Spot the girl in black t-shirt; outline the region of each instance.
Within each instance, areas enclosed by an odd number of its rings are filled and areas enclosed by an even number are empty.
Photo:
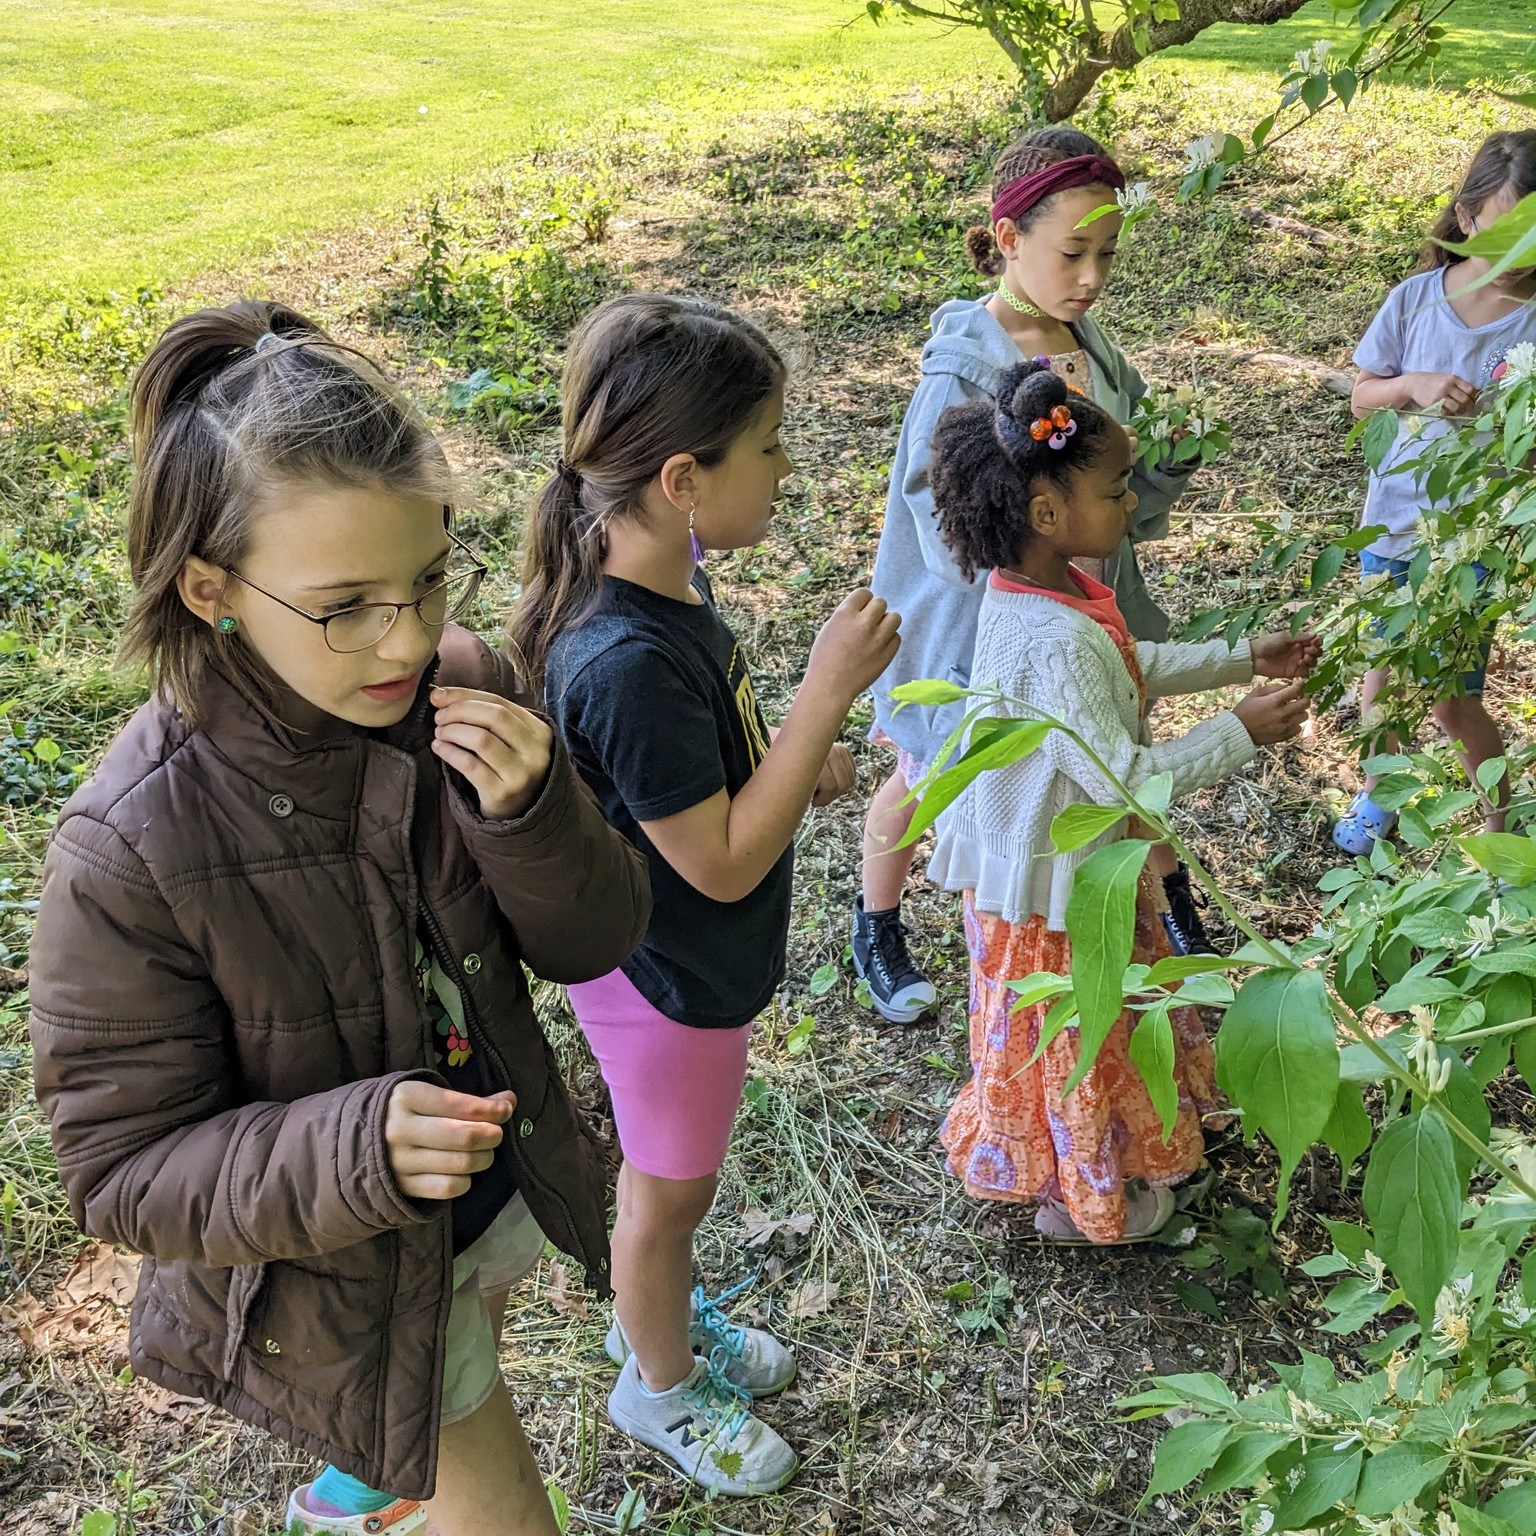
[[[740,317],[703,301],[634,295],[604,303],[578,331],[567,359],[564,384],[564,455],[529,519],[522,599],[511,632],[577,764],[612,822],[648,856],[653,890],[653,921],[640,947],[618,972],[570,990],[573,1007],[609,1085],[623,1157],[612,1251],[616,1314],[607,1349],[622,1368],[608,1406],[617,1427],[661,1451],[704,1488],[740,1495],[775,1490],[795,1472],[795,1454],[749,1407],[794,1378],[795,1354],[764,1330],[735,1327],[692,1281],[692,1236],[711,1206],[745,1078],[749,1029],[783,978],[795,831],[810,804],[824,804],[853,787],[852,757],[835,741],[851,704],[897,652],[899,619],[865,589],[849,595],[817,638],[794,703],[777,732],[764,726],[742,649],[718,613],[699,564],[704,549],[748,548],[763,539],[789,462],[780,443],[786,370],[766,336]]]

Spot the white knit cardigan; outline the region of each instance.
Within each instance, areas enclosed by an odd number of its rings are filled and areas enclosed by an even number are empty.
[[[1175,800],[1234,773],[1255,755],[1256,747],[1234,712],[1219,713],[1177,739],[1144,745],[1138,692],[1112,636],[1088,614],[1048,596],[1000,591],[988,586],[981,613],[971,686],[994,684],[1032,709],[1000,704],[992,714],[1022,718],[1049,715],[1073,728],[1132,791],[1160,773],[1171,772]],[[977,908],[1016,923],[1041,914],[1053,930],[1062,930],[1075,870],[1096,849],[1124,835],[1123,825],[1078,850],[1055,854],[1049,831],[1055,816],[1072,803],[1119,804],[1115,788],[1076,742],[1054,729],[1034,753],[1009,767],[982,773],[937,820],[937,848],[928,868],[928,879],[950,890],[973,890]],[[1250,647],[1219,640],[1202,644],[1136,644],[1148,699],[1248,682],[1253,675]]]

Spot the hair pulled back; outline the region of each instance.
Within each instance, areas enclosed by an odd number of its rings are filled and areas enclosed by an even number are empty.
[[[1100,461],[1115,425],[1109,416],[1085,397],[1072,391],[1040,361],[1012,365],[998,376],[996,405],[979,402],[948,408],[939,419],[933,441],[930,476],[941,535],[968,581],[984,570],[1012,565],[1030,536],[1029,505],[1042,480],[1067,489],[1075,475]],[[1030,426],[1064,404],[1069,408],[1077,430],[1057,449],[1031,436]]]
[[[364,354],[334,341],[314,322],[280,303],[244,300],[184,316],[163,332],[131,386],[131,423],[135,471],[129,507],[128,550],[135,595],[126,621],[122,659],[144,665],[189,718],[195,718],[203,670],[214,660],[253,704],[270,715],[275,679],[237,635],[227,636],[186,609],[176,581],[191,556],[230,570],[244,558],[254,523],[287,486],[365,487],[450,501],[450,474],[444,454],[424,420]]]
[[[992,196],[994,201],[1000,192],[1013,181],[1065,159],[1088,155],[1108,156],[1108,150],[1090,135],[1068,127],[1054,126],[1027,134],[1013,141],[1003,152],[995,164],[992,173]],[[991,276],[1000,276],[1005,264],[990,222],[970,227],[964,237],[967,250],[976,271]],[[1017,222],[1020,231],[1028,231],[1054,200],[1048,197],[1025,213]]]
[[[603,302],[577,329],[567,354],[562,381],[563,452],[560,466],[541,488],[524,529],[522,597],[509,625],[509,637],[534,688],[541,687],[549,651],[557,636],[589,612],[601,589],[609,519],[635,514],[645,488],[674,454],[691,453],[705,468],[719,464],[785,378],[783,360],[763,332],[737,314],[701,299],[629,294]]]
[[[1493,133],[1477,149],[1457,191],[1437,216],[1419,256],[1414,270],[1421,272],[1451,265],[1466,259],[1463,255],[1446,249],[1439,241],[1458,241],[1464,238],[1457,215],[1457,206],[1475,217],[1490,198],[1509,187],[1519,199],[1536,191],[1536,130],[1516,130]]]

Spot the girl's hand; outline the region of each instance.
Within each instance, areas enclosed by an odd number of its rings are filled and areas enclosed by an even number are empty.
[[[1234,712],[1256,745],[1274,744],[1299,734],[1308,715],[1308,703],[1300,681],[1280,685],[1262,686],[1254,689],[1235,708]]]
[[[850,593],[826,623],[813,643],[802,687],[825,696],[845,708],[884,672],[899,648],[900,616],[888,610],[885,600],[875,597],[866,587]]]
[[[531,712],[499,696],[466,688],[433,688],[430,699],[436,711],[436,729],[432,749],[445,762],[459,771],[477,791],[482,816],[489,820],[503,820],[521,815],[533,802],[548,773],[552,758],[553,732],[547,724]]]
[[[471,1175],[490,1166],[504,1126],[514,1112],[517,1097],[509,1090],[490,1097],[470,1096],[417,1079],[401,1081],[389,1095],[384,1130],[390,1169],[402,1194],[413,1199],[453,1199],[469,1190]]]
[[[1278,633],[1253,639],[1250,646],[1254,675],[1262,677],[1288,679],[1309,677],[1320,659],[1321,641],[1310,631],[1297,635]]]
[[[1411,376],[1414,399],[1425,409],[1440,403],[1443,415],[1462,416],[1475,414],[1480,393],[1476,386],[1454,374],[1417,373]]]
[[[832,747],[812,795],[812,806],[822,807],[831,803],[853,789],[857,778],[855,765],[851,753],[847,747],[839,743]]]

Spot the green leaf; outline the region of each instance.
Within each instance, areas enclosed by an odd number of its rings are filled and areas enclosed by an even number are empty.
[[[802,1054],[810,1047],[816,1026],[815,1018],[811,1015],[805,1015],[785,1034],[785,1049],[792,1055]]]
[[[1161,1118],[1164,1143],[1170,1139],[1177,1120],[1179,1105],[1179,1091],[1174,1076],[1175,1051],[1168,1005],[1164,1004],[1147,1011],[1136,1025],[1129,1042],[1128,1055],[1143,1079],[1153,1106]]]
[[[1332,90],[1346,109],[1350,106],[1358,88],[1358,79],[1354,71],[1345,68],[1333,74],[1331,78]]]
[[[1221,1420],[1195,1419],[1172,1428],[1156,1448],[1153,1473],[1144,1498],[1181,1489],[1205,1472],[1215,1463],[1236,1429],[1235,1425]]]
[[[1148,986],[1164,986],[1193,977],[1222,972],[1234,963],[1230,958],[1216,955],[1194,954],[1181,956],[1169,955],[1155,962],[1151,967],[1145,979]]]
[[[78,1536],[116,1536],[118,1527],[116,1516],[106,1511],[97,1509],[87,1514],[81,1522]]]
[[[1420,1442],[1403,1442],[1389,1445],[1377,1452],[1366,1462],[1356,1497],[1356,1513],[1371,1518],[1385,1516],[1400,1505],[1412,1499],[1443,1474],[1449,1464],[1449,1456],[1432,1444]]]
[[[1433,1101],[1437,1107],[1453,1115],[1486,1146],[1491,1135],[1491,1115],[1483,1090],[1459,1056],[1451,1056],[1450,1074],[1443,1090]],[[1454,1134],[1452,1144],[1460,1181],[1465,1184],[1478,1162],[1478,1155]]]
[[[1330,583],[1338,574],[1343,562],[1345,551],[1341,545],[1333,544],[1326,547],[1313,563],[1309,584],[1310,590],[1316,591]]]
[[[1123,821],[1128,813],[1124,807],[1110,807],[1081,803],[1076,803],[1064,808],[1054,819],[1050,828],[1053,844],[1058,852],[1069,852],[1084,846]]]
[[[1017,995],[1012,1007],[1016,1008],[1029,1006],[1061,996],[1070,991],[1070,982],[1052,973],[1041,972],[1006,983],[1007,989]]]
[[[1309,112],[1316,113],[1321,107],[1329,94],[1329,83],[1327,75],[1310,75],[1302,84],[1300,95]]]
[[[1536,264],[1536,194],[1527,194],[1513,208],[1467,240],[1441,242],[1446,248],[1460,254],[1490,258],[1490,269],[1463,291],[1470,291],[1495,280],[1506,271]]]
[[[1509,833],[1483,833],[1463,837],[1457,840],[1459,847],[1481,868],[1491,875],[1518,887],[1536,882],[1536,839]]]
[[[1339,1156],[1343,1174],[1346,1179],[1353,1164],[1369,1145],[1372,1133],[1372,1123],[1365,1111],[1359,1086],[1352,1082],[1340,1081],[1332,1113],[1321,1134],[1321,1139]]]
[[[828,962],[817,968],[810,979],[808,989],[812,997],[823,996],[836,985],[840,974],[836,962]]]
[[[1487,1502],[1483,1512],[1508,1521],[1521,1536],[1536,1536],[1536,1481],[1526,1481],[1502,1489]]]
[[[1202,1497],[1210,1497],[1233,1487],[1253,1485],[1262,1474],[1269,1459],[1284,1447],[1292,1443],[1292,1437],[1283,1433],[1259,1431],[1245,1434],[1223,1451],[1199,1490]]]
[[[1363,1263],[1364,1257],[1370,1246],[1370,1234],[1357,1224],[1324,1219],[1324,1224],[1335,1247],[1357,1266]]]
[[[1148,779],[1135,790],[1135,797],[1139,805],[1146,811],[1160,815],[1166,812],[1171,802],[1173,789],[1173,775],[1169,772],[1162,772]]]
[[[1230,1101],[1241,1109],[1246,1129],[1261,1129],[1276,1147],[1282,1166],[1275,1221],[1277,1226],[1287,1209],[1290,1176],[1306,1149],[1320,1138],[1331,1117],[1339,1083],[1339,1052],[1323,976],[1316,970],[1269,970],[1256,973],[1241,986],[1217,1033],[1215,1043],[1218,1079]]]
[[[1206,1286],[1200,1283],[1191,1281],[1176,1281],[1173,1287],[1176,1296],[1188,1309],[1222,1321],[1225,1315],[1213,1292]]]
[[[1359,1484],[1364,1457],[1363,1450],[1358,1447],[1342,1452],[1325,1448],[1309,1451],[1303,1462],[1300,1479],[1283,1500],[1276,1512],[1275,1530],[1284,1531],[1308,1526],[1327,1511],[1352,1500]]]
[[[891,696],[900,703],[927,706],[938,706],[958,701],[968,695],[968,689],[961,685],[938,679],[919,679],[898,685],[891,690]]]
[[[557,1486],[552,1484],[547,1487],[547,1492],[558,1531],[563,1536],[569,1530],[570,1509],[568,1496]]]
[[[1194,1404],[1206,1411],[1220,1413],[1236,1407],[1236,1400],[1231,1389],[1223,1379],[1211,1372],[1179,1373],[1155,1378],[1156,1384],[1178,1393],[1180,1401]]]
[[[1384,410],[1375,413],[1368,421],[1362,433],[1362,451],[1368,465],[1373,469],[1379,470],[1388,453],[1396,443],[1400,429],[1400,421],[1396,411]]]
[[[1451,1134],[1438,1115],[1420,1110],[1392,1121],[1381,1133],[1371,1154],[1363,1187],[1363,1202],[1373,1230],[1375,1251],[1384,1259],[1426,1331],[1432,1324],[1436,1297],[1449,1280],[1459,1241],[1461,1195]]]
[[[1252,131],[1251,138],[1255,149],[1261,149],[1265,141],[1273,130],[1276,122],[1276,114],[1272,113],[1259,121]]]
[[[1475,1509],[1451,1499],[1451,1507],[1456,1519],[1459,1536],[1522,1536],[1521,1531],[1510,1521],[1495,1514],[1487,1507],[1481,1510]]]
[[[994,722],[982,721],[993,726],[979,742],[974,740],[957,762],[927,783],[907,831],[895,846],[904,848],[914,842],[936,819],[982,772],[1007,767],[1033,753],[1053,727],[1045,722],[1004,719]]]
[[[638,1489],[628,1487],[615,1512],[614,1519],[614,1528],[618,1536],[622,1536],[643,1526],[647,1515],[647,1505],[643,1493]]]
[[[1071,945],[1072,982],[1079,1015],[1079,1059],[1062,1093],[1076,1089],[1123,1010],[1122,978],[1132,953],[1137,883],[1151,845],[1138,839],[1125,839],[1095,851],[1076,869],[1066,910],[1066,926]]]

